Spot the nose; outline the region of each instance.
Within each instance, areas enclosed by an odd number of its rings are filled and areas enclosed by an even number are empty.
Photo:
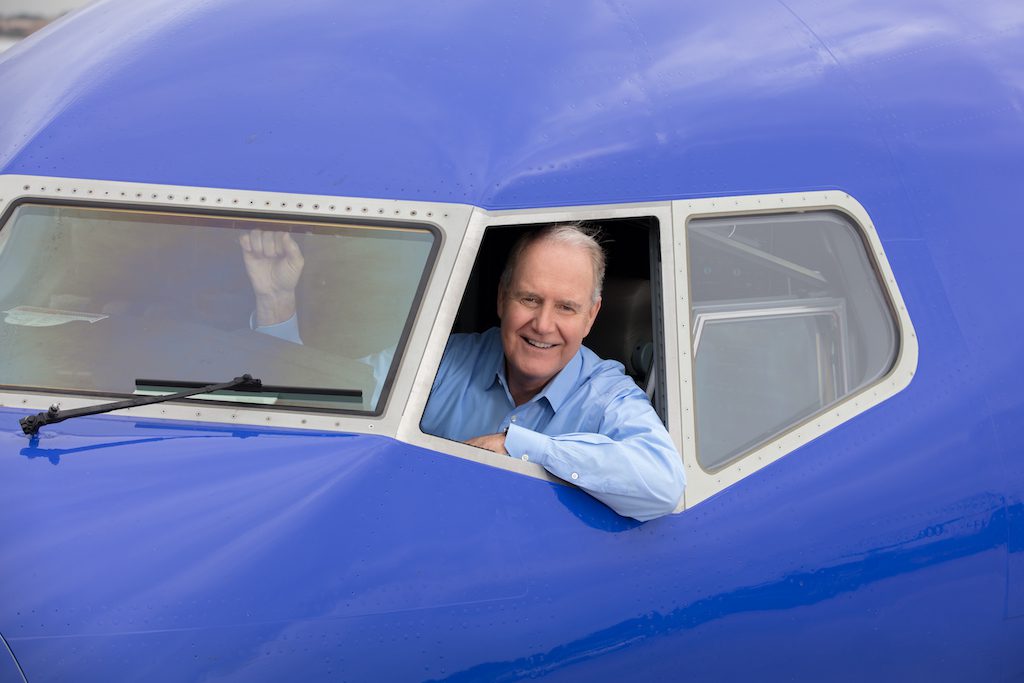
[[[552,333],[555,329],[554,322],[554,312],[551,306],[543,305],[536,310],[533,320],[533,327],[537,333],[543,335]]]

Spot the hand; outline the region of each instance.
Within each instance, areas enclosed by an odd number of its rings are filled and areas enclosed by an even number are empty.
[[[265,326],[283,322],[294,316],[296,311],[295,292],[304,264],[304,258],[298,245],[289,233],[281,231],[250,230],[239,238],[246,270],[256,296],[256,312],[255,321],[257,326]]]
[[[505,434],[501,433],[492,434],[475,437],[466,441],[467,444],[495,452],[500,454],[509,455],[504,446],[505,438]]]

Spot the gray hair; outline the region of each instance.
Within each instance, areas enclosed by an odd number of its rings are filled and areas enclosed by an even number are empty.
[[[511,251],[500,279],[499,289],[502,294],[508,293],[516,270],[523,255],[530,246],[540,241],[551,241],[584,249],[590,258],[593,268],[594,287],[591,304],[595,304],[601,296],[605,271],[606,255],[599,241],[600,230],[587,228],[577,223],[562,223],[549,225],[525,234],[517,240]]]

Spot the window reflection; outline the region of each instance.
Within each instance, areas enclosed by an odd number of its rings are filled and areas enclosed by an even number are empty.
[[[345,403],[326,398],[276,397],[278,405],[373,411],[372,398],[381,395],[425,278],[435,242],[432,231],[417,227],[341,224],[32,204],[18,206],[0,234],[0,384],[61,390],[127,394],[134,391],[137,377],[216,382],[247,372],[262,379],[265,384],[357,390],[362,399]],[[307,257],[297,294],[302,343],[294,343],[252,330],[254,295],[241,258],[239,236],[251,230],[288,231]],[[375,369],[364,359],[376,353],[383,360]]]
[[[698,460],[704,469],[716,470],[885,375],[895,361],[898,343],[892,313],[860,236],[852,223],[839,213],[823,212],[694,221],[689,224],[692,282]]]

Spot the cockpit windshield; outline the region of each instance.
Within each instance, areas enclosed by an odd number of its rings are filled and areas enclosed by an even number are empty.
[[[208,382],[249,372],[268,385],[303,388],[296,392],[233,397],[230,401],[373,413],[387,391],[393,369],[423,289],[436,246],[436,233],[421,225],[360,224],[33,203],[20,204],[0,229],[0,386],[119,395],[138,393],[137,378]]]

